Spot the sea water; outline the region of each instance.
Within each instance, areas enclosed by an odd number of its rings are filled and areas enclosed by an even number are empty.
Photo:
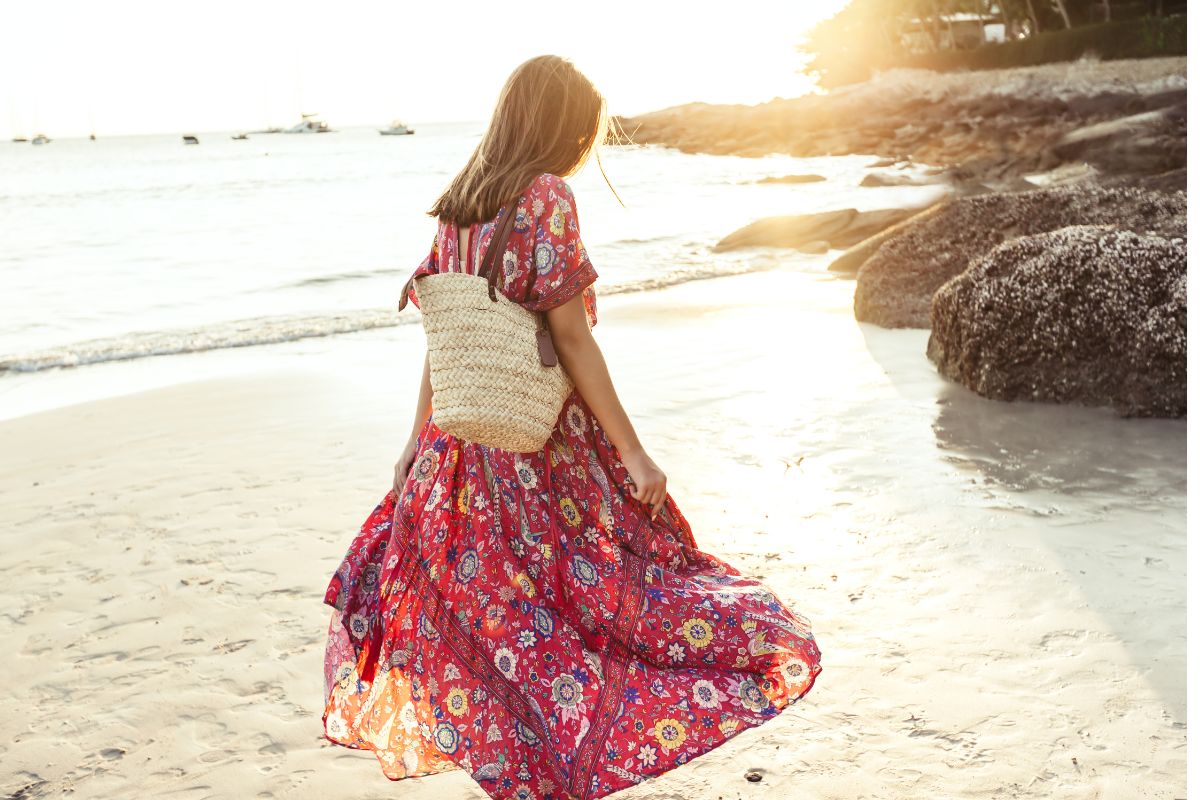
[[[15,374],[59,370],[119,360],[276,343],[417,321],[416,314],[397,315],[395,307],[402,285],[430,248],[436,224],[425,212],[479,142],[484,123],[422,124],[414,136],[381,136],[373,129],[349,129],[322,135],[255,135],[235,141],[229,132],[198,134],[199,145],[187,145],[176,135],[57,140],[46,146],[0,143],[0,385]],[[715,253],[712,245],[735,229],[763,216],[920,204],[941,191],[930,187],[863,188],[858,185],[874,156],[804,159],[780,156],[754,159],[686,154],[663,147],[604,147],[600,160],[621,201],[610,191],[594,161],[569,181],[576,194],[582,238],[598,271],[601,294],[643,290],[710,276],[789,265],[823,272],[830,258],[768,248]],[[822,183],[761,184],[761,177],[799,173],[819,173]]]

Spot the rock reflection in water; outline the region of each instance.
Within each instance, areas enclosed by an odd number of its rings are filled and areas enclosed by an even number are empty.
[[[1015,491],[1050,490],[1065,494],[1105,493],[1138,501],[1151,501],[1168,494],[1183,494],[1186,486],[1186,420],[1122,419],[1110,410],[1069,405],[992,401],[977,396],[962,387],[947,385],[939,395],[939,410],[932,426],[947,461],[979,471],[986,479]]]

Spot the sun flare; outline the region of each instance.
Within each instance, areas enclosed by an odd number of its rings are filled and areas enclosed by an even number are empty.
[[[257,128],[294,122],[302,112],[316,111],[336,126],[378,124],[399,117],[420,122],[485,119],[504,76],[522,59],[551,52],[573,59],[608,97],[613,113],[634,114],[692,101],[750,103],[809,92],[813,82],[801,72],[806,58],[796,48],[808,28],[843,5],[759,0],[730,6],[613,2],[602,5],[566,3],[514,15],[497,13],[494,6],[475,1],[456,4],[452,15],[443,6],[373,2],[356,5],[354,13],[331,15],[327,6],[311,2],[285,3],[272,0],[250,4],[214,0],[199,14],[146,0],[119,0],[113,3],[25,4],[4,10],[0,27],[10,33],[0,52],[0,125],[9,137],[44,131],[56,137]]]

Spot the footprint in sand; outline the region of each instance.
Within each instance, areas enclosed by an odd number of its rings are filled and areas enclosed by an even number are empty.
[[[287,751],[285,746],[265,732],[261,732],[254,735],[250,741],[250,745],[256,748],[259,758],[258,771],[267,774],[273,772],[281,766]]]
[[[215,749],[203,752],[196,757],[196,760],[205,764],[218,764],[230,760],[235,755],[235,751],[227,749]]]

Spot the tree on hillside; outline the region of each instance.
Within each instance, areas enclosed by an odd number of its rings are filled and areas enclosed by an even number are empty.
[[[1072,27],[1069,13],[1064,0],[1053,0],[1053,4],[1056,11],[1059,14],[1063,21],[1065,28],[1069,29]]]
[[[1003,23],[1007,39],[1034,36],[1099,20],[1108,21],[1113,18],[1112,0],[851,0],[838,13],[815,26],[799,49],[811,58],[804,69],[819,76],[820,83],[830,87],[868,79],[873,72],[925,60],[943,50],[962,50],[975,47],[984,41],[984,27],[989,19]],[[1181,0],[1146,0],[1145,13],[1163,12],[1163,2],[1168,2],[1181,13],[1186,7]],[[1129,3],[1123,3],[1121,17],[1128,18]],[[1098,1],[1101,14],[1093,13]],[[972,17],[953,16],[965,12]]]
[[[1032,33],[1036,35],[1040,33],[1041,27],[1035,8],[1033,0],[1025,0],[1029,21],[1030,19]]]

